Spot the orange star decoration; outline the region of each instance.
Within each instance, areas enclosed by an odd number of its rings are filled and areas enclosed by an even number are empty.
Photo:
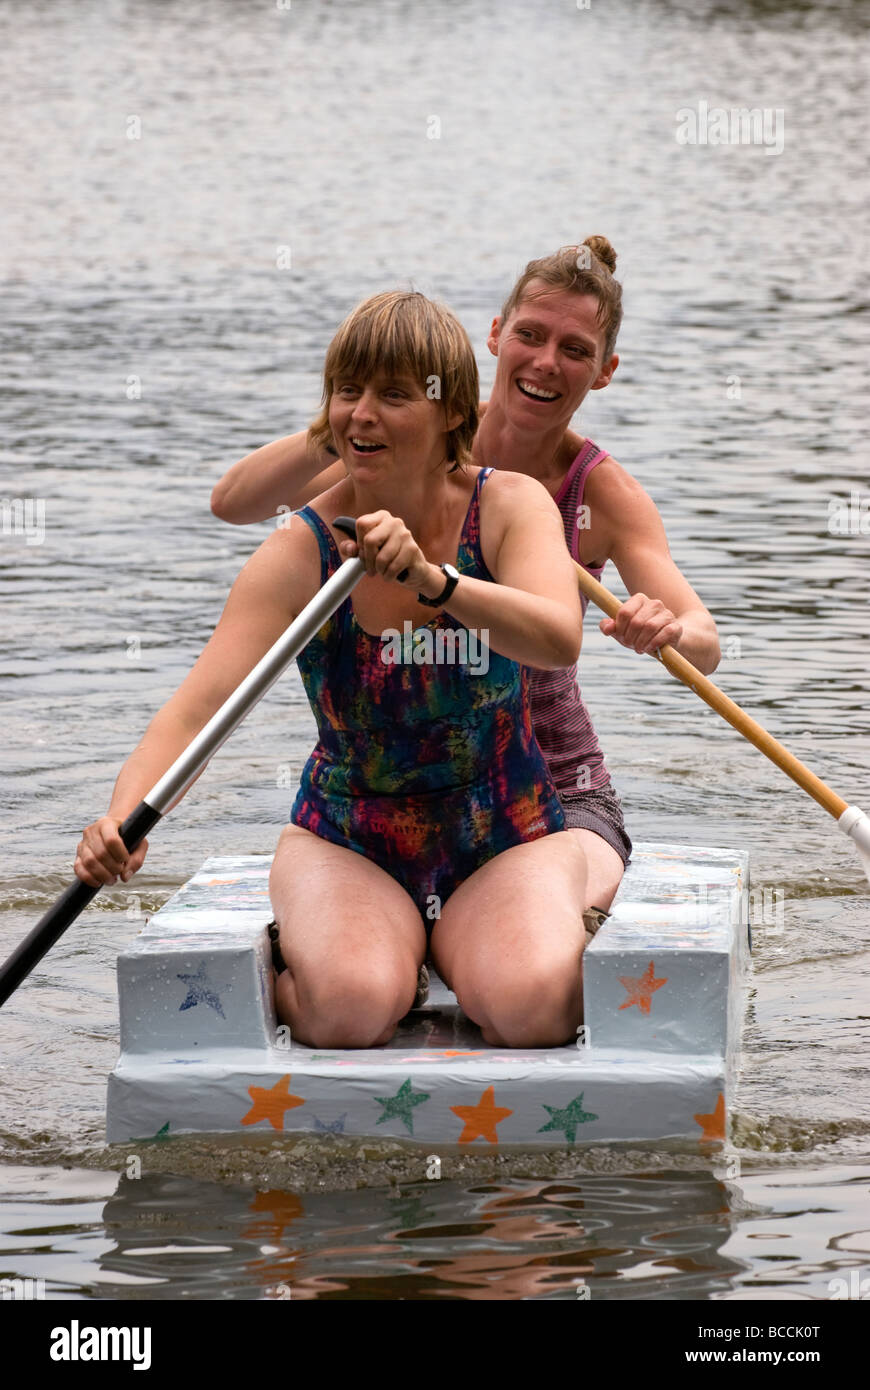
[[[629,993],[629,998],[618,1007],[622,1010],[637,1003],[642,1013],[649,1015],[651,1010],[651,998],[654,992],[667,983],[667,977],[655,979],[654,974],[654,963],[651,961],[643,975],[639,978],[627,977],[619,977],[620,981]]]
[[[692,1117],[704,1129],[699,1141],[700,1143],[721,1141],[725,1141],[726,1111],[724,1095],[720,1092],[714,1110],[711,1114],[696,1114]]]
[[[510,1109],[496,1106],[494,1100],[494,1085],[485,1090],[476,1106],[454,1106],[450,1108],[464,1123],[464,1128],[459,1138],[458,1143],[469,1143],[479,1136],[491,1143],[498,1143],[496,1126],[514,1112]]]
[[[254,1124],[267,1119],[274,1129],[283,1130],[285,1111],[303,1105],[304,1099],[289,1093],[291,1074],[286,1074],[270,1089],[253,1086],[249,1087],[248,1091],[253,1103],[251,1108],[241,1120],[242,1125]]]

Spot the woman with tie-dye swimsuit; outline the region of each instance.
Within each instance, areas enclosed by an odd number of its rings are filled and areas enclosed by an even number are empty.
[[[86,883],[127,880],[144,859],[144,846],[128,856],[117,826],[323,584],[342,558],[358,553],[366,570],[345,602],[305,648],[298,661],[320,733],[273,860],[270,890],[284,964],[275,984],[277,1012],[297,1040],[318,1047],[371,1047],[387,1042],[412,1004],[427,947],[441,975],[491,1045],[544,1047],[569,1042],[580,1023],[583,928],[575,907],[585,892],[585,859],[565,829],[560,801],[531,729],[528,668],[559,670],[577,661],[581,638],[581,605],[556,506],[538,481],[471,463],[479,387],[473,351],[457,319],[421,295],[395,292],[368,299],[349,316],[330,345],[324,371],[325,405],[311,433],[335,445],[347,473],[265,541],[237,578],[215,632],[190,674],[156,717],[120,774],[108,814],[85,830],[75,871]],[[334,524],[342,515],[356,518],[356,541],[343,537]]]
[[[319,740],[303,771],[299,792],[275,855],[270,884],[284,969],[277,977],[275,1002],[295,1036],[315,1046],[370,1046],[386,1043],[412,1002],[427,946],[441,975],[491,1045],[546,1046],[571,1040],[581,1017],[580,960],[585,939],[575,905],[584,888],[585,862],[566,836],[560,801],[531,728],[529,667],[556,669],[576,660],[581,638],[581,610],[557,508],[534,480],[470,465],[470,447],[477,421],[477,369],[466,335],[453,317],[418,295],[391,294],[365,301],[343,325],[326,355],[324,409],[311,434],[335,444],[348,475],[293,518],[292,535],[316,552],[320,585],[347,554],[360,553],[367,575],[299,658],[300,671],[318,723]],[[356,516],[358,546],[340,537],[332,524],[339,515]],[[440,398],[429,399],[425,383],[440,382]],[[537,557],[550,551],[555,560],[541,567]]]
[[[398,637],[369,634],[359,626],[349,597],[300,655],[297,663],[318,724],[319,742],[304,769],[290,820],[327,840],[367,856],[399,882],[417,906],[428,929],[455,888],[485,862],[509,847],[564,828],[559,800],[531,728],[527,670],[482,644],[476,661],[454,659],[464,651],[474,656],[478,642],[442,610],[428,625]],[[478,470],[460,538],[456,568],[460,574],[494,582],[480,548],[481,491],[492,470]],[[321,587],[342,561],[331,529],[310,505],[298,513],[317,537],[321,562]]]

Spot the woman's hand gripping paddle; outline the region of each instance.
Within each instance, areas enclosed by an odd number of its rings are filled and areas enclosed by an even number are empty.
[[[856,806],[850,806],[712,682],[669,645],[664,645],[655,655],[673,676],[685,684],[743,736],[773,762],[835,818],[841,830],[852,838],[859,852],[866,876],[870,881],[870,818]],[[621,601],[595,579],[581,565],[576,565],[579,586],[582,592],[610,618],[614,618],[622,605]]]

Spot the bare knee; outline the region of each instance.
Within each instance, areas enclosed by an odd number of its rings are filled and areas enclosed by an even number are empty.
[[[295,1038],[309,1046],[324,1048],[365,1048],[383,1045],[393,1034],[398,1022],[408,1011],[413,1001],[416,985],[416,969],[412,963],[408,970],[390,969],[361,971],[343,967],[338,961],[329,970],[323,969],[312,974],[291,976],[289,971],[283,972],[276,985],[276,1004],[279,1016],[288,1023]]]
[[[575,956],[556,964],[549,962],[544,966],[527,965],[520,971],[511,974],[495,968],[484,977],[471,971],[458,970],[455,991],[463,1011],[480,1026],[485,1040],[494,1046],[538,1048],[560,1046],[575,1039],[577,1028],[582,1020],[582,978],[579,958]]]

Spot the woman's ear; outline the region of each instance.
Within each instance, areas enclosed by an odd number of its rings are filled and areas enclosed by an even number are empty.
[[[498,356],[498,345],[502,324],[501,316],[497,316],[492,322],[489,336],[487,340],[487,345],[492,355]]]
[[[602,389],[608,385],[618,365],[619,361],[618,355],[614,354],[608,363],[603,363],[598,376],[595,381],[589,389],[594,390]]]

